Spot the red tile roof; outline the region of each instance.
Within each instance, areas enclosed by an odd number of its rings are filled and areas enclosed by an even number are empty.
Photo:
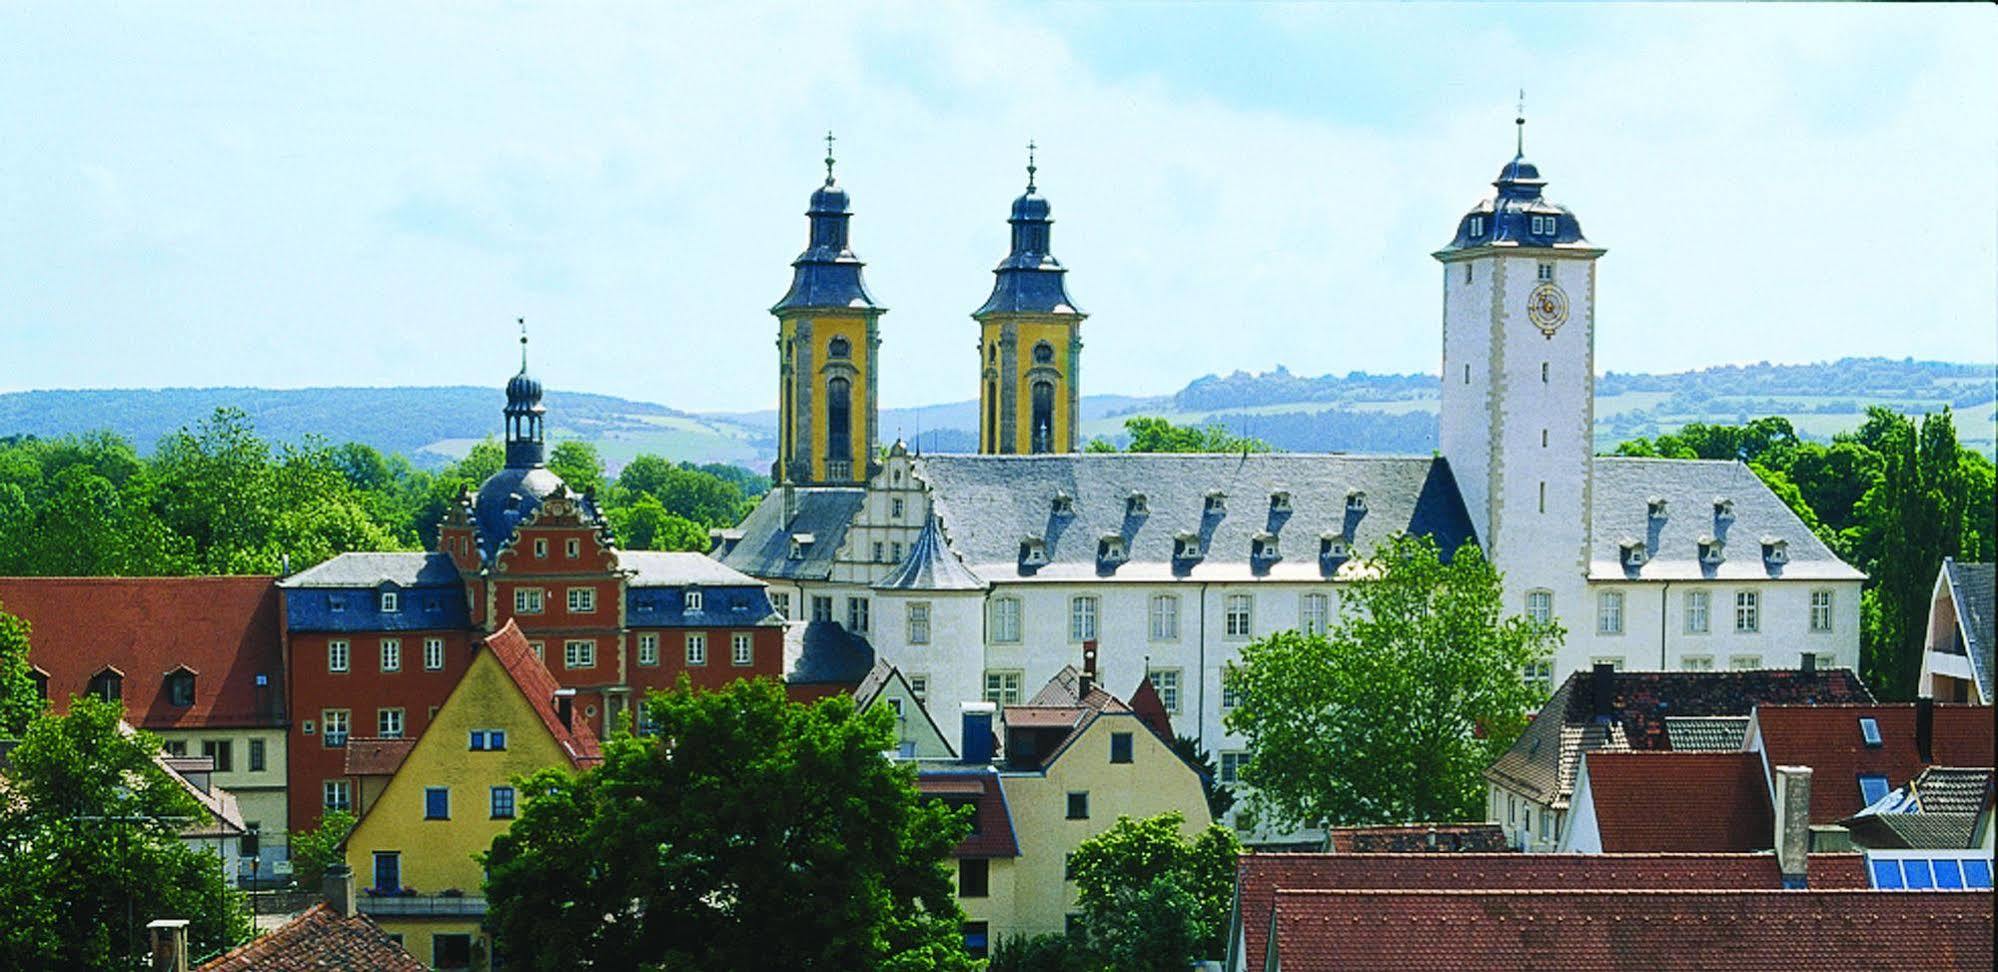
[[[1271,907],[1278,890],[1511,890],[1612,888],[1627,889],[1781,889],[1783,879],[1773,854],[1600,854],[1442,853],[1433,854],[1249,853],[1237,860],[1237,926],[1247,944],[1248,967],[1258,967],[1267,938]],[[1870,886],[1861,854],[1813,854],[1809,860],[1809,878],[1813,888],[1865,888]]]
[[[345,774],[351,776],[392,776],[414,748],[415,740],[406,738],[388,739],[369,737],[349,737],[345,752]]]
[[[1966,892],[1784,891],[1585,891],[1428,891],[1403,892],[1281,891],[1275,904],[1276,953],[1282,972],[1382,969],[1407,970],[1525,969],[1742,970],[1949,970],[1992,967],[1993,896]]]
[[[1149,676],[1142,678],[1130,696],[1129,705],[1143,723],[1169,745],[1174,741],[1174,734],[1169,713]]]
[[[564,724],[553,700],[561,688],[531,647],[513,620],[509,619],[501,629],[487,638],[484,644],[516,684],[574,765],[580,768],[600,762],[602,757],[598,739],[580,712],[573,712],[568,725]]]
[[[1503,828],[1497,823],[1419,823],[1398,825],[1329,828],[1327,836],[1330,851],[1340,853],[1480,852],[1491,853],[1508,851]]]
[[[110,666],[124,675],[122,690],[128,721],[144,729],[283,726],[284,679],[278,591],[271,576],[234,577],[0,578],[0,609],[30,622],[31,662],[49,675],[49,695],[60,712],[72,696],[84,694],[92,676]],[[186,708],[169,704],[165,676],[182,665],[196,673],[194,703]]]
[[[1585,755],[1582,766],[1604,852],[1618,853],[1741,853],[1774,847],[1774,817],[1759,753],[1596,752]],[[1576,799],[1581,800],[1584,785],[1578,782]]]
[[[1758,732],[1770,765],[1800,765],[1812,767],[1812,823],[1834,823],[1863,809],[1858,776],[1877,773],[1886,776],[1890,788],[1900,788],[1915,778],[1925,766],[1992,767],[1994,762],[1994,725],[1991,707],[1937,704],[1934,708],[1932,760],[1925,765],[1915,747],[1916,705],[1758,706],[1751,728],[1751,741]],[[1858,721],[1864,716],[1877,720],[1884,744],[1878,747],[1865,746]]]
[[[423,972],[429,967],[416,959],[366,916],[339,917],[324,903],[314,906],[273,932],[200,965],[196,972],[316,972],[365,969],[374,972]]]
[[[962,802],[969,798],[975,800],[975,830],[952,851],[954,856],[962,858],[1016,857],[1020,854],[1007,803],[996,774],[986,767],[974,767],[971,772],[923,771],[918,778],[918,789],[925,796]]]

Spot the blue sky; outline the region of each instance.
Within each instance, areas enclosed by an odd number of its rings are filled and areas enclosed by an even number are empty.
[[[772,304],[785,290],[828,127],[839,133],[840,178],[855,200],[853,239],[885,316],[882,397],[891,407],[973,397],[973,310],[988,290],[1031,137],[1073,295],[1087,310],[1084,392],[1167,392],[1204,373],[1287,365],[1297,373],[1434,370],[1439,353],[1439,269],[1429,257],[1511,154],[1515,91],[1528,89],[1528,153],[1600,246],[1598,367],[1645,371],[1873,354],[1990,362],[1998,349],[1998,21],[1988,6],[1138,5],[105,5],[45,3],[0,8],[0,388],[500,384],[513,368],[512,319],[530,319],[536,370],[549,384],[703,409],[766,409],[775,397]]]

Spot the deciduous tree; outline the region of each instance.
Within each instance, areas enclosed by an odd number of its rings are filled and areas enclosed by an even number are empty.
[[[1126,972],[1186,968],[1193,960],[1217,958],[1223,955],[1235,881],[1235,863],[1241,848],[1232,831],[1216,823],[1191,839],[1183,835],[1184,817],[1175,811],[1140,820],[1122,816],[1111,828],[1083,842],[1069,858],[1082,917],[1083,934],[1095,967]]]

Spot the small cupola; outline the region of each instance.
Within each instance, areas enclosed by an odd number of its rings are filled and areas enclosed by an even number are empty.
[[[1097,553],[1099,565],[1108,567],[1123,563],[1128,559],[1125,537],[1117,533],[1105,533],[1099,539]]]
[[[1350,557],[1350,541],[1347,535],[1341,531],[1328,531],[1320,535],[1320,556],[1322,560],[1342,560]]]
[[[1046,543],[1043,537],[1036,535],[1030,535],[1022,539],[1020,546],[1019,562],[1023,568],[1031,568],[1047,565],[1048,557]]]
[[[790,560],[800,560],[804,559],[815,542],[815,535],[808,532],[791,533],[790,540]]]
[[[1281,559],[1278,534],[1268,531],[1259,531],[1252,537],[1251,546],[1251,561],[1266,562],[1272,562]]]
[[[1209,517],[1225,516],[1226,512],[1226,493],[1219,490],[1211,490],[1206,493],[1204,498],[1203,515]]]
[[[1668,519],[1668,505],[1665,497],[1654,495],[1647,498],[1648,518],[1655,521],[1662,521]]]
[[[1761,540],[1764,561],[1771,566],[1780,566],[1785,564],[1789,561],[1788,540],[1772,535],[1764,535]]]
[[[1074,515],[1074,497],[1065,491],[1057,491],[1053,496],[1050,503],[1050,510],[1052,515],[1060,517],[1066,517]]]
[[[1712,502],[1714,519],[1717,523],[1731,521],[1735,518],[1734,502],[1730,498],[1723,496],[1716,496]]]
[[[1366,513],[1368,509],[1366,493],[1362,490],[1353,489],[1348,491],[1346,498],[1346,510],[1349,514],[1362,515]]]

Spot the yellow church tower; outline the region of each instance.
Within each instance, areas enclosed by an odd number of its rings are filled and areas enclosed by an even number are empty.
[[[1050,252],[1051,212],[1048,202],[1036,192],[1033,145],[1029,144],[1027,191],[1013,202],[1011,217],[1011,252],[994,270],[996,280],[990,296],[972,316],[980,325],[980,454],[1038,454],[1076,452],[1079,404],[1080,325],[1087,315],[1065,293],[1065,270]]]
[[[849,196],[834,180],[833,135],[827,133],[826,182],[812,194],[808,214],[810,228],[808,247],[793,263],[794,277],[789,292],[770,310],[779,320],[778,350],[780,355],[779,454],[772,473],[776,483],[799,485],[851,485],[864,483],[874,470],[877,434],[878,319],[887,310],[874,302],[862,279],[863,263],[848,246]]]

